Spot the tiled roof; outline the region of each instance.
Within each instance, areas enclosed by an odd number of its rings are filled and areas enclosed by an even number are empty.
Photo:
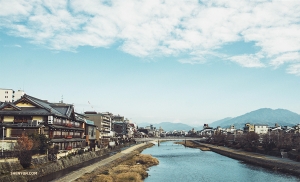
[[[73,110],[73,105],[61,103],[57,104],[53,103],[49,103],[48,101],[43,100],[24,94],[21,98],[13,103],[0,103],[0,109],[6,106],[9,104],[17,110],[4,110],[0,111],[0,114],[13,115],[53,115],[66,118],[70,118]],[[22,100],[26,100],[34,105],[38,106],[36,107],[18,107],[14,104],[16,104],[22,101]]]
[[[19,111],[13,110],[4,110],[0,111],[0,114],[9,115],[41,115],[46,116],[51,115],[50,112],[42,108],[32,108],[28,107],[30,108],[23,108]]]
[[[12,103],[10,102],[5,102],[1,104],[0,102],[0,109],[2,109],[6,107],[7,106],[9,106],[15,108],[17,110],[21,110],[21,109]]]

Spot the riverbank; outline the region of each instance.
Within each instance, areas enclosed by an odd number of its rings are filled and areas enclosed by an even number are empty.
[[[212,151],[217,153],[228,157],[246,162],[252,164],[271,169],[282,172],[289,173],[295,175],[299,177],[300,175],[300,163],[289,159],[270,156],[257,153],[249,152],[244,151],[239,149],[239,150],[229,148],[221,146],[216,146],[209,144],[202,143],[195,141],[193,141],[195,145],[192,146],[194,146],[198,145],[200,147],[206,147],[210,149]]]
[[[100,160],[104,157],[108,155],[112,152],[122,150],[120,149],[124,147],[128,147],[134,143],[125,143],[127,144],[117,146],[113,149],[103,149],[92,152],[93,151],[82,153],[84,154],[72,155],[66,156],[55,162],[48,161],[47,157],[38,158],[38,161],[34,162],[32,166],[28,169],[24,169],[19,163],[19,161],[10,161],[1,163],[0,169],[5,169],[5,171],[1,171],[0,182],[15,181],[21,182],[34,181],[49,181],[43,179],[47,176],[51,176],[53,178],[57,173],[61,173],[63,171],[67,171],[74,166],[82,164],[91,161],[96,160]]]
[[[54,180],[58,182],[76,181],[81,182],[102,181],[107,178],[107,181],[111,181],[111,177],[114,181],[113,177],[117,177],[123,181],[128,177],[128,175],[119,175],[120,172],[127,172],[125,171],[137,172],[139,171],[142,177],[146,177],[144,172],[140,172],[142,168],[146,173],[146,169],[145,167],[149,164],[142,164],[144,160],[139,160],[140,154],[143,150],[154,145],[151,143],[142,143],[137,145],[136,145],[118,153],[108,158],[89,166],[79,169],[81,170],[74,171],[70,173],[62,178]],[[137,162],[143,165],[133,167],[133,164],[137,164]],[[148,157],[146,157],[148,162],[151,161]],[[131,173],[132,176],[137,175],[135,174]],[[130,180],[132,178],[129,175]],[[116,166],[121,165],[118,167]]]

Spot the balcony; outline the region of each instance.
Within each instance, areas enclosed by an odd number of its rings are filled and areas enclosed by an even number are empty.
[[[66,135],[65,138],[68,139],[72,139],[72,135]]]
[[[53,138],[57,139],[58,138],[62,138],[62,136],[60,135],[54,135]]]
[[[70,127],[74,126],[70,123],[65,123],[65,126]]]

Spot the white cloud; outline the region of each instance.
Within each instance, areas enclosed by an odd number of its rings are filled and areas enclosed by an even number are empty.
[[[33,0],[29,1],[21,0],[0,0],[0,29],[4,27],[8,34],[21,37],[27,38],[34,44],[42,45],[55,50],[76,50],[78,46],[108,47],[118,42],[121,50],[133,55],[143,57],[164,56],[184,54],[190,57],[179,62],[186,63],[203,63],[212,53],[219,54],[218,50],[227,44],[239,41],[252,42],[260,49],[254,54],[246,55],[222,56],[245,67],[265,67],[260,59],[269,60],[269,65],[277,67],[283,64],[290,64],[298,57],[291,54],[299,54],[300,48],[300,1],[277,1],[257,0],[253,1],[243,0],[238,1],[226,0],[202,0],[199,4],[198,0],[179,1],[167,0],[138,1],[130,0],[125,1],[121,0],[103,1],[87,0],[83,2],[79,0],[67,1],[55,1],[47,0],[41,1]]]
[[[259,56],[255,55],[241,55],[237,56],[233,56],[228,58],[228,59],[241,65],[242,67],[257,68],[265,67],[265,65],[260,61]]]
[[[287,70],[289,72],[287,73],[298,75],[296,76],[300,76],[300,63],[296,64],[293,64],[289,66]]]
[[[271,60],[270,64],[276,68],[281,65],[286,63],[295,62],[300,62],[300,53],[298,52],[289,52],[284,54],[283,54],[276,57],[275,59]]]

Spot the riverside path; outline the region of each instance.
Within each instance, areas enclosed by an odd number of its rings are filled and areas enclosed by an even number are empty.
[[[80,177],[86,173],[90,173],[96,169],[104,166],[114,161],[127,155],[135,150],[140,148],[146,145],[146,143],[140,143],[142,144],[135,145],[114,155],[102,160],[91,165],[87,166],[75,171],[71,172],[68,174],[58,179],[53,180],[56,182],[70,182],[75,180]]]

